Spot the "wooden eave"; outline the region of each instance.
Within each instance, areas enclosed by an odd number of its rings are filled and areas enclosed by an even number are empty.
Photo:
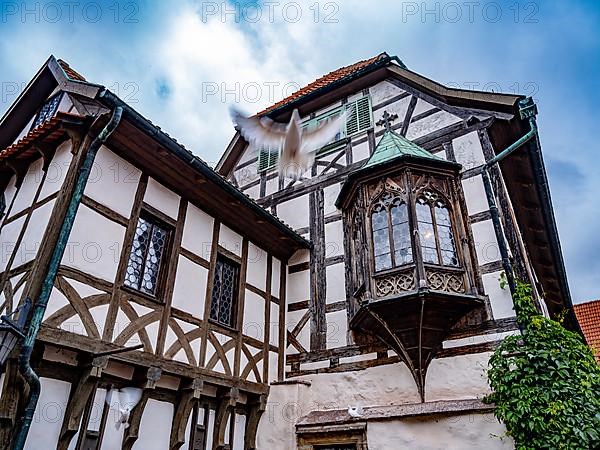
[[[157,140],[157,134],[152,135],[133,124],[128,115],[125,113],[121,123],[105,144],[122,157],[142,169],[146,173],[194,204],[241,235],[245,236],[254,243],[275,256],[285,261],[299,248],[307,248],[311,245],[286,225],[250,199],[191,153],[180,147],[188,156],[188,160],[183,160],[180,155],[175,155],[172,150]],[[161,133],[157,128],[156,133]]]
[[[536,137],[500,163],[500,167],[528,253],[530,259],[543,290],[547,306],[552,315],[557,315],[567,308],[568,312],[565,324],[571,329],[577,330],[578,326],[573,311],[571,298],[556,224],[553,211],[547,177],[544,169],[539,141]],[[498,153],[528,131],[528,125],[515,119],[511,121],[495,121],[488,131],[494,148]]]

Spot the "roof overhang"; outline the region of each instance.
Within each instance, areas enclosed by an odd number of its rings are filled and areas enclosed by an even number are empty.
[[[119,126],[108,140],[107,145],[125,159],[142,166],[148,174],[176,192],[184,192],[189,200],[201,206],[204,211],[216,218],[233,230],[248,238],[257,245],[285,262],[297,249],[310,248],[309,242],[232,185],[200,159],[142,116],[111,92],[106,90],[98,96],[99,101],[111,108],[118,106],[123,107],[123,117]]]

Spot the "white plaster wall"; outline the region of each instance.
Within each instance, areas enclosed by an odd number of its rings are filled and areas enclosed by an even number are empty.
[[[90,208],[82,204],[79,208],[65,253],[62,259],[62,264],[78,269],[107,281],[114,282],[120,253],[124,241],[125,227],[107,219]]]
[[[271,345],[278,346],[279,344],[279,307],[275,302],[270,302],[270,319],[269,324],[266,325],[269,327],[269,341]]]
[[[245,427],[246,423],[246,415],[235,414],[235,419],[234,436],[232,444],[232,450],[244,450]]]
[[[271,290],[271,294],[276,297],[280,299],[280,292],[281,272],[282,268],[280,259],[274,258],[272,260],[272,267]],[[283,266],[283,270],[287,270],[287,266]]]
[[[500,260],[501,259],[493,225],[492,220],[485,220],[487,221],[478,222],[471,225],[476,251],[478,263],[480,265]]]
[[[69,140],[62,143],[57,149],[53,158],[48,167],[45,181],[40,194],[40,200],[56,192],[61,188],[66,176],[73,157],[72,151],[72,142]]]
[[[202,319],[204,315],[204,305],[207,288],[208,270],[183,256],[179,256],[172,300],[172,306],[189,313],[198,318]]]
[[[242,245],[242,236],[235,232],[225,225],[221,224],[220,228],[219,237],[219,245],[220,245],[231,252],[241,257]]]
[[[396,86],[389,82],[384,80],[370,87],[369,91],[373,105],[376,105],[404,92],[404,91]]]
[[[486,414],[470,414],[446,417],[424,418],[410,418],[380,422],[369,422],[367,429],[367,437],[369,450],[413,449],[426,450],[431,450],[500,449],[511,449],[515,447],[512,439],[504,437],[505,429],[490,412]]]
[[[406,138],[410,140],[413,140],[431,133],[437,130],[461,121],[460,118],[444,111],[440,111],[410,124],[407,131]]]
[[[84,193],[87,196],[118,213],[126,218],[130,217],[135,195],[141,174],[140,170],[135,167],[131,164],[118,156],[105,146],[101,146],[96,156],[92,170],[87,184]]]
[[[461,164],[465,170],[481,165],[485,163],[485,159],[477,131],[472,132],[456,138],[452,141],[452,144],[455,156],[457,162]]]
[[[339,194],[341,187],[342,186],[338,183],[328,186],[323,189],[324,193],[324,216],[327,217],[336,214],[340,212],[335,206],[335,202]]]
[[[368,141],[365,141],[359,144],[354,143],[355,139],[353,139],[352,148],[353,159],[353,163],[355,163],[366,160],[370,155],[370,151]]]
[[[18,237],[25,221],[25,217],[22,217],[4,225],[0,233],[1,255],[1,271],[3,272],[6,268],[11,256],[15,249]]]
[[[332,348],[341,347],[346,345],[347,325],[347,315],[346,310],[341,310],[326,314],[326,323],[327,327],[326,338],[326,348]]]
[[[265,303],[264,299],[253,292],[246,290],[245,293],[244,309],[243,324],[243,334],[254,338],[260,340],[264,339],[265,322],[264,318],[265,310]]]
[[[144,197],[144,202],[150,205],[174,219],[177,219],[179,206],[180,196],[176,194],[152,178],[149,178]]]
[[[426,111],[428,111],[434,108],[434,105],[431,104],[419,98],[416,103],[415,108],[413,112],[413,117],[418,115]]]
[[[326,223],[324,228],[325,230],[325,256],[328,258],[344,254],[344,242],[343,225],[341,220],[339,220],[334,222]]]
[[[203,211],[194,205],[188,204],[185,220],[182,241],[182,246],[186,249],[203,258],[209,261],[212,242],[214,219]]]
[[[45,378],[41,378],[41,393],[32,424],[25,445],[25,450],[37,450],[50,448],[54,448],[58,440],[69,396],[70,388],[70,383],[62,381]]]
[[[500,286],[500,277],[501,271],[483,275],[482,278],[485,292],[489,297],[494,319],[506,318],[515,316],[512,299],[508,288],[502,289]]]
[[[344,263],[331,265],[326,267],[327,288],[326,289],[326,303],[331,303],[346,300],[345,281],[345,267]]]
[[[425,393],[426,401],[449,400],[457,400],[469,398],[480,398],[489,392],[489,388],[487,380],[487,365],[491,353],[476,353],[476,354],[434,359],[430,364],[427,373],[425,387]]]
[[[8,211],[8,209],[10,206],[12,202],[13,198],[17,192],[17,189],[15,185],[16,180],[16,176],[14,174],[9,181],[6,188],[5,187],[4,194],[6,207],[5,214],[7,214],[7,213],[12,215],[12,212]]]
[[[303,195],[277,205],[277,216],[291,227],[294,229],[308,227],[309,223],[309,199],[308,195]]]
[[[310,274],[308,270],[292,273],[288,274],[288,282],[287,303],[292,303],[300,301],[308,300],[310,297]]]
[[[32,205],[35,195],[43,177],[42,167],[43,167],[43,158],[39,158],[30,165],[15,199],[11,212],[11,216]]]
[[[249,242],[248,253],[248,257],[246,278],[246,282],[266,292],[267,253],[264,250]]]
[[[18,249],[12,267],[15,268],[34,259],[39,249],[49,220],[56,200],[53,200],[37,208],[33,212]]]
[[[163,450],[169,448],[169,443],[172,419],[174,411],[173,404],[149,398],[142,416],[140,425],[139,436],[132,449],[141,450]]]
[[[468,214],[472,215],[480,212],[489,210],[487,199],[483,182],[481,175],[480,175],[462,180],[462,185],[467,207]]]

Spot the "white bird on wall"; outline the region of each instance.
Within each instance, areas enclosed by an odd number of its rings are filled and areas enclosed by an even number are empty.
[[[120,413],[115,425],[118,430],[123,423],[126,430],[129,426],[128,422],[131,411],[139,402],[142,396],[142,389],[133,387],[126,387],[117,390],[113,388],[107,393],[106,400],[107,404],[111,407],[113,407]]]
[[[325,120],[317,125],[314,129],[306,129],[302,127],[302,122],[297,109],[293,110],[289,123],[278,123],[267,117],[245,116],[232,106],[231,111],[232,120],[241,134],[252,146],[264,148],[272,152],[282,153],[279,159],[279,173],[290,178],[297,179],[312,165],[317,150],[332,141],[346,123],[346,119],[351,109],[346,110],[337,117]]]
[[[364,412],[363,408],[361,406],[357,406],[353,407],[352,406],[348,406],[348,413],[351,417],[356,418],[362,417],[362,416]]]

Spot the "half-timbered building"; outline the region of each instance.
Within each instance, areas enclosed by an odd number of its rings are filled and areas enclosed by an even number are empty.
[[[0,233],[2,242],[2,312],[11,311],[26,298],[37,299],[63,221],[74,220],[43,320],[31,363],[41,380],[41,395],[25,448],[113,449],[120,448],[158,449],[253,448],[257,424],[267,402],[268,381],[283,378],[284,327],[280,327],[285,309],[287,261],[296,250],[309,248],[309,243],[241,192],[178,143],[102,87],[89,83],[63,62],[50,57],[0,123],[1,175],[4,204]],[[8,445],[23,412],[27,385],[19,374],[16,358],[9,361],[3,379],[1,405],[2,445]],[[98,151],[75,217],[67,215],[67,204],[77,186],[77,174],[92,143],[118,107],[122,113],[119,123]],[[143,397],[131,413],[129,428],[115,429],[115,412],[104,400],[108,389],[129,386],[143,388]],[[118,351],[137,346],[142,348],[125,352]]]
[[[383,54],[330,73],[258,114],[285,123],[296,108],[308,130],[348,110],[348,120],[333,141],[317,151],[314,165],[297,180],[278,170],[279,153],[251,146],[236,132],[215,170],[104,87],[88,81],[62,61],[51,56],[0,121],[0,174],[1,312],[6,315],[28,300],[40,302],[49,273],[56,271],[29,364],[41,379],[41,392],[25,448],[94,449],[298,449],[501,448],[513,446],[482,397],[488,392],[485,370],[490,354],[505,336],[519,332],[511,298],[513,275],[532,283],[538,308],[549,316],[561,312],[571,304],[535,122],[535,104],[524,96],[450,89],[408,70],[398,58]],[[9,359],[1,378],[0,443],[9,445],[21,423],[31,389],[19,363],[18,347]],[[129,415],[129,427],[114,427],[120,413],[105,399],[108,391],[125,387],[142,388],[142,396]],[[90,177],[79,176],[92,158]],[[565,323],[576,327],[570,312]],[[60,239],[68,223],[68,240]]]
[[[511,298],[513,275],[532,284],[539,309],[552,316],[571,305],[535,120],[536,108],[530,97],[448,88],[407,69],[399,59],[384,53],[328,74],[258,114],[285,123],[297,108],[307,130],[345,111],[351,116],[334,141],[317,151],[315,163],[299,180],[284,177],[276,170],[278,154],[250,146],[237,132],[216,168],[221,174],[311,242],[313,248],[296,252],[289,262],[286,304],[285,383],[271,387],[269,401],[273,423],[260,424],[258,435],[261,448],[338,449],[463,448],[511,447],[489,406],[480,401],[488,391],[485,371],[490,354],[505,335],[519,332]],[[572,311],[568,314],[569,326],[576,327]]]

